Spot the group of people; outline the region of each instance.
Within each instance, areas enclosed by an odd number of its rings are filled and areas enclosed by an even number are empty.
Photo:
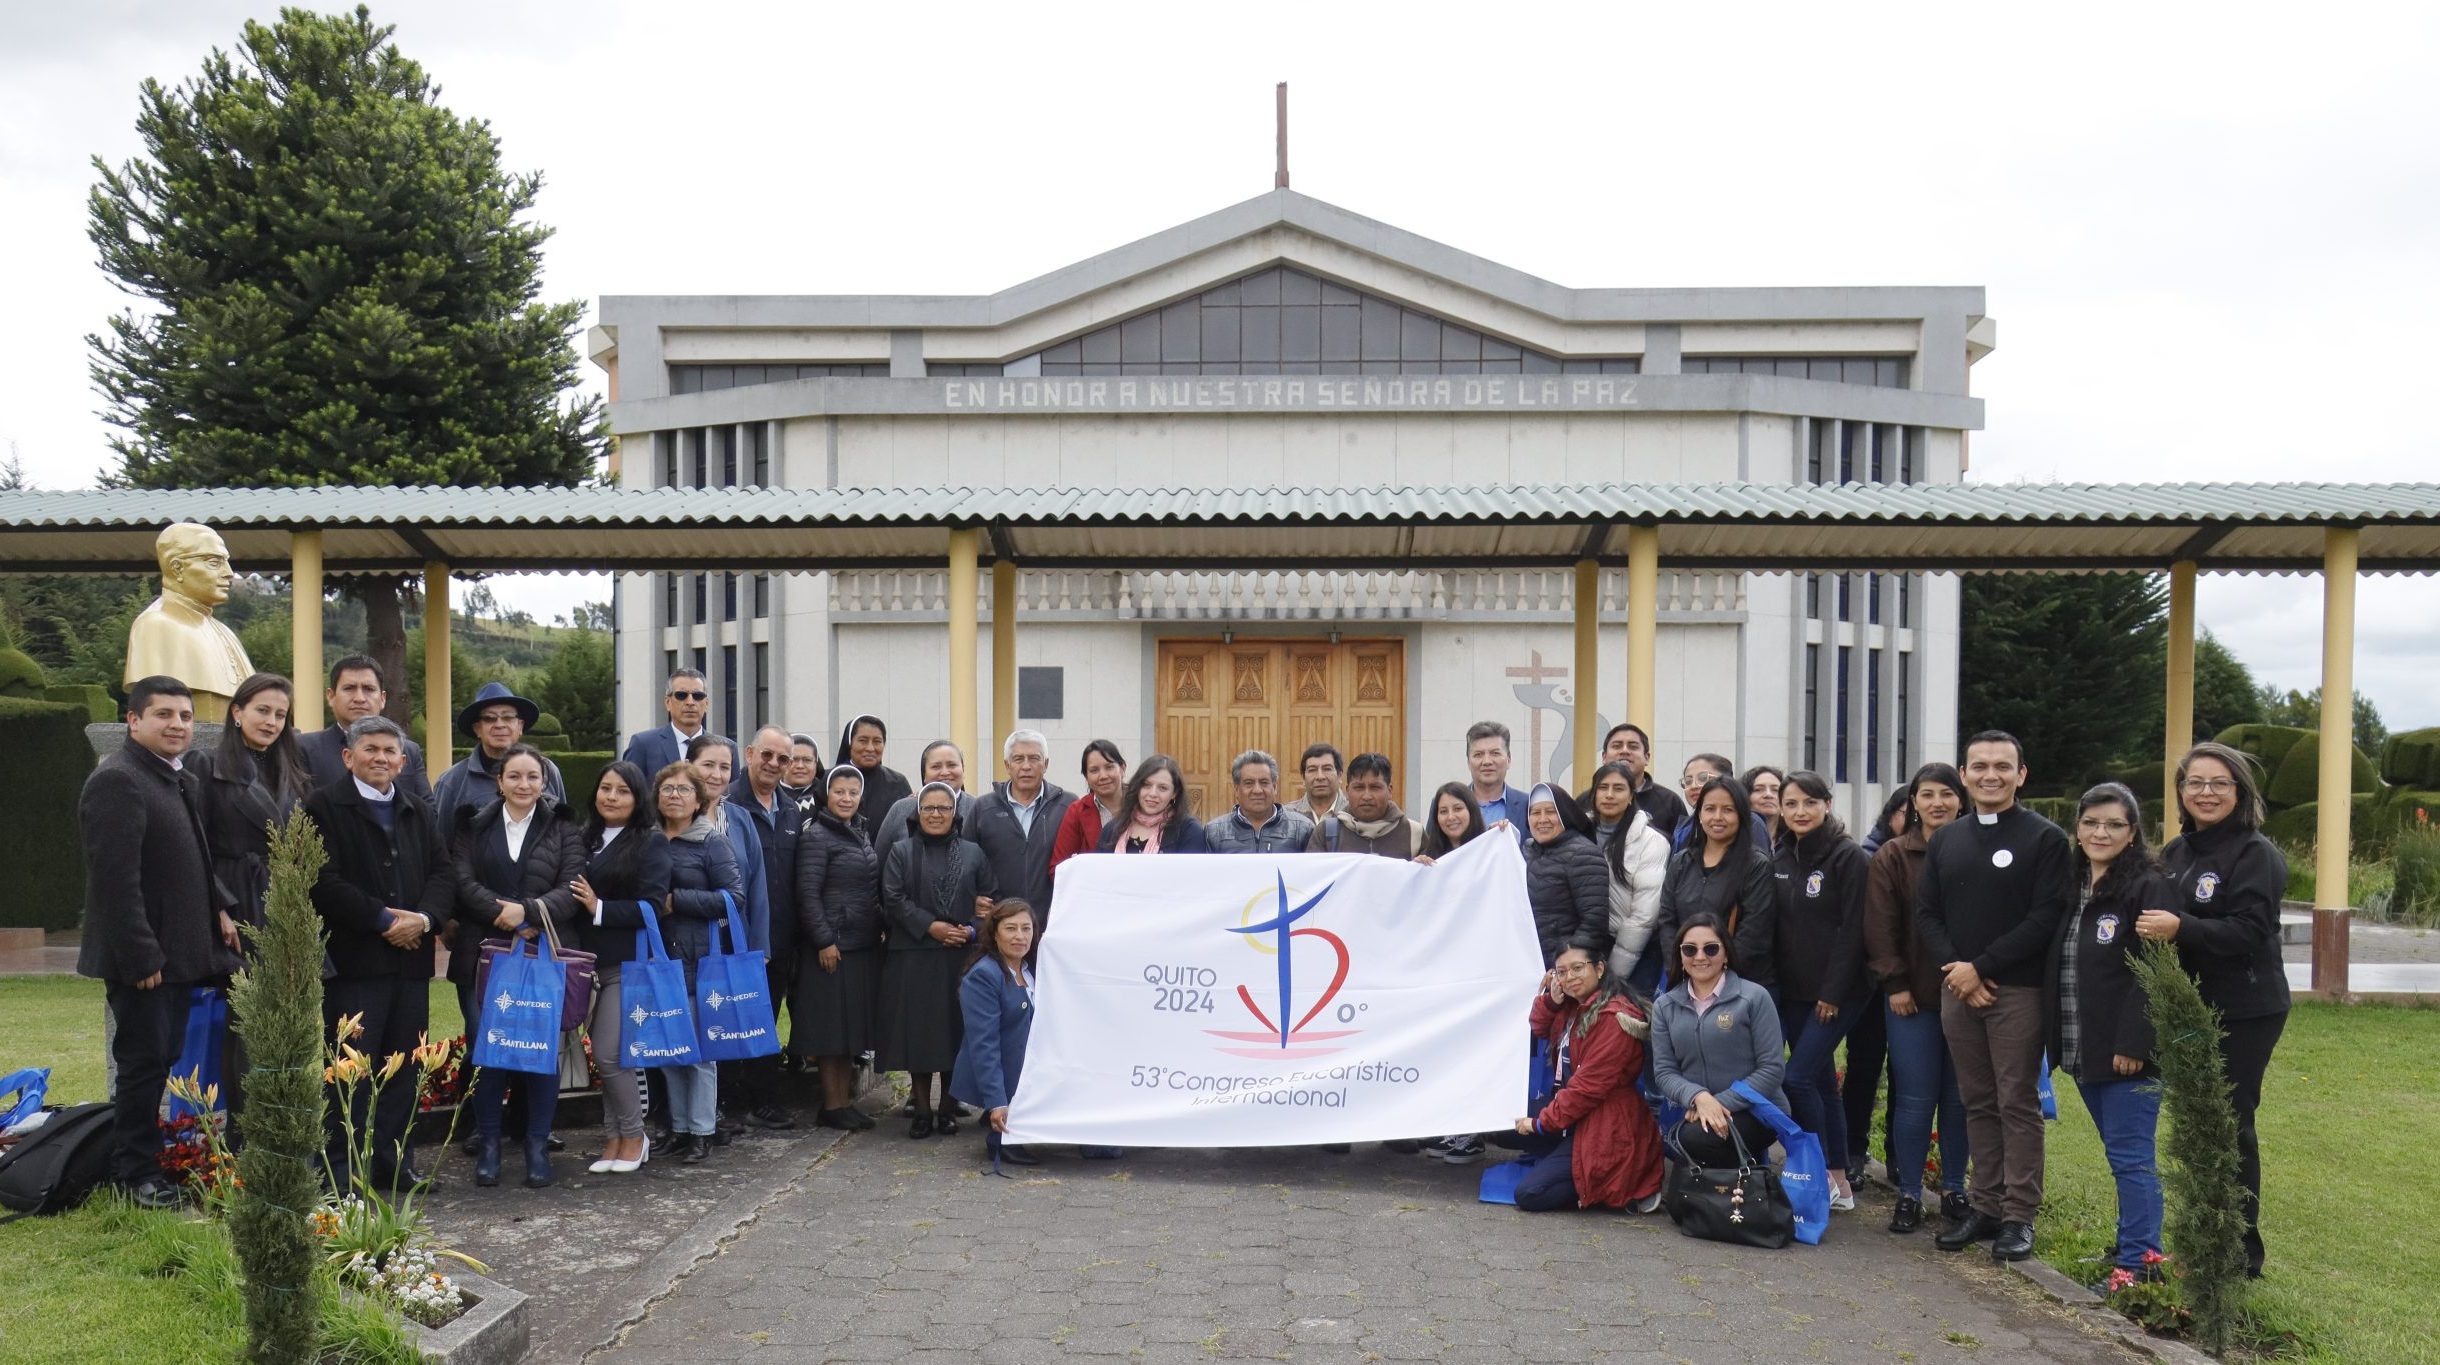
[[[108,982],[118,1107],[116,1175],[144,1203],[175,1202],[152,1160],[159,1091],[183,1035],[186,988],[236,971],[268,885],[267,823],[301,804],[322,830],[329,856],[312,898],[329,931],[325,1015],[358,1020],[369,1055],[410,1051],[429,1027],[426,986],[442,939],[467,1020],[484,942],[540,934],[596,955],[593,1037],[619,1036],[622,972],[649,921],[690,973],[735,912],[787,1012],[786,1060],[818,1076],[822,1125],[871,1128],[851,1093],[858,1060],[911,1077],[908,1136],[954,1135],[972,1105],[994,1158],[1023,1165],[1039,1158],[1001,1141],[1035,1006],[1034,947],[1052,920],[1059,867],[1081,853],[1344,852],[1432,862],[1478,837],[1516,838],[1546,975],[1527,1021],[1541,1090],[1513,1133],[1391,1143],[1451,1163],[1482,1159],[1487,1138],[1536,1153],[1519,1208],[1653,1207],[1667,1159],[1726,1166],[1777,1141],[1739,1091],[1762,1095],[1823,1141],[1835,1209],[1850,1209],[1886,1059],[1894,1233],[1921,1228],[1932,1133],[1940,1135],[1941,1247],[2028,1256],[2043,1174],[2040,1087],[2047,1057],[2076,1082],[2103,1138],[2121,1201],[2115,1264],[2156,1275],[2162,1205],[2152,1154],[2159,1101],[2147,1014],[2127,958],[2145,941],[2170,941],[2227,1023],[2222,1042],[2240,1125],[2251,1263],[2261,1268],[2254,1110],[2288,1004],[2276,922],[2284,874],[2248,760],[2221,745],[2197,745],[2175,778],[2187,833],[2155,856],[2135,794],[2113,783],[2084,794],[2072,837],[2017,803],[2028,772],[2022,743],[1998,731],[1971,737],[1961,766],[1924,765],[1859,841],[1842,826],[1823,776],[1695,755],[1674,790],[1653,779],[1650,734],[1616,725],[1584,791],[1508,785],[1510,732],[1487,720],[1466,732],[1467,779],[1438,786],[1419,821],[1397,806],[1390,758],[1315,743],[1300,753],[1294,801],[1279,758],[1251,749],[1229,764],[1230,808],[1198,820],[1177,761],[1156,753],[1132,767],[1108,739],[1082,747],[1079,793],[1053,783],[1045,736],[1017,729],[999,745],[1009,778],[972,795],[958,745],[925,744],[912,782],[887,766],[888,727],[872,714],[849,721],[827,767],[814,738],[769,726],[740,743],[708,731],[704,677],[682,668],[663,689],[666,723],[635,735],[589,790],[570,794],[550,757],[522,742],[536,706],[489,683],[456,718],[473,751],[429,782],[420,749],[386,718],[379,667],[354,655],[330,669],[327,729],[295,732],[293,683],[266,673],[245,680],[217,748],[192,754],[192,699],[177,679],[148,677],[129,688],[127,748],[98,767],[83,796],[89,891],[81,971]],[[665,1116],[662,1150],[699,1162],[745,1124],[786,1129],[776,1057],[633,1072],[613,1045],[592,1051],[605,1093],[606,1140],[593,1172],[631,1173],[651,1158],[647,1100]],[[475,1180],[498,1181],[504,1141],[522,1142],[527,1184],[550,1183],[554,1085],[486,1072],[473,1095]],[[375,1181],[413,1182],[410,1088],[389,1086],[369,1115]],[[1685,1118],[1662,1133],[1654,1103]]]

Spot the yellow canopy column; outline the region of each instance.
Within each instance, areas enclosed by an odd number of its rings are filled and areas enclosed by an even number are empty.
[[[425,717],[424,749],[427,775],[436,776],[454,763],[451,658],[451,624],[450,571],[445,561],[427,561],[424,571],[425,676],[423,698]]]
[[[292,644],[291,679],[294,686],[290,721],[301,735],[319,731],[325,724],[322,650],[324,577],[322,532],[318,529],[292,531],[291,537],[292,619]]]
[[[2351,847],[2353,698],[2352,671],[2355,625],[2355,595],[2360,535],[2356,528],[2332,526],[2325,530],[2324,568],[2325,592],[2317,790],[2317,833],[2312,990],[2319,995],[2342,996],[2347,988],[2351,917],[2348,877]]]
[[[1574,577],[1574,742],[1572,760],[1573,786],[1589,790],[1601,743],[1598,720],[1598,632],[1600,609],[1600,565],[1590,557],[1576,561]]]
[[[2159,819],[2161,844],[2179,836],[2181,822],[2179,801],[2175,786],[2177,766],[2194,739],[2194,678],[2196,562],[2187,559],[2171,565],[2169,596],[2164,741],[2164,795]]]
[[[966,780],[969,791],[978,791],[982,768],[976,741],[979,560],[979,531],[959,528],[949,533],[946,600],[948,627],[948,732],[966,761]]]
[[[994,561],[992,581],[992,614],[993,671],[992,732],[984,740],[999,755],[1008,735],[1016,728],[1017,702],[1015,623],[1017,608],[1017,570],[1012,560],[1002,557]],[[1009,778],[1003,758],[995,758],[995,768],[1002,782]]]
[[[1627,582],[1629,633],[1626,719],[1651,733],[1656,727],[1657,675],[1657,634],[1659,535],[1656,526],[1637,525],[1628,527],[1628,577]]]

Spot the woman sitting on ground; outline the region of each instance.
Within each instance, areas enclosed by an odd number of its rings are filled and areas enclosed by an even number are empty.
[[[1757,1158],[1776,1140],[1776,1132],[1732,1089],[1740,1080],[1784,1111],[1789,1107],[1782,1085],[1786,1055],[1776,1005],[1767,991],[1734,971],[1736,957],[1719,919],[1706,912],[1693,915],[1678,927],[1674,944],[1678,978],[1654,1006],[1653,1072],[1662,1095],[1686,1109],[1687,1118],[1675,1135],[1686,1157],[1700,1167],[1733,1167],[1739,1164],[1731,1126],[1749,1154]]]
[[[1035,980],[1025,963],[1035,944],[1035,920],[1030,906],[1022,899],[1011,898],[995,902],[977,926],[979,939],[958,991],[964,1029],[949,1083],[949,1095],[980,1110],[986,1128],[986,1154],[1014,1165],[1038,1165],[1040,1161],[1022,1146],[1003,1146],[1009,1105],[1020,1079],[1033,1017]]]
[[[1586,1207],[1617,1207],[1649,1212],[1658,1206],[1665,1171],[1656,1127],[1637,1087],[1651,1025],[1634,989],[1584,949],[1572,946],[1561,953],[1531,1011],[1531,1029],[1549,1047],[1556,1090],[1538,1112],[1515,1122],[1530,1151],[1543,1143],[1536,1162],[1515,1190],[1515,1207],[1527,1212]]]

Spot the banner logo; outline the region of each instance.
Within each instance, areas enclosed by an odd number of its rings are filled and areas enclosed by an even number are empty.
[[[1273,916],[1259,923],[1228,927],[1225,932],[1241,935],[1249,948],[1276,960],[1274,1009],[1267,1013],[1246,984],[1237,986],[1237,998],[1264,1031],[1205,1030],[1211,1035],[1240,1045],[1218,1048],[1224,1054],[1255,1058],[1324,1056],[1344,1049],[1317,1045],[1353,1036],[1358,1029],[1311,1029],[1343,987],[1351,969],[1351,957],[1345,941],[1327,929],[1294,926],[1320,906],[1332,888],[1327,886],[1291,909],[1283,874],[1277,874]],[[1294,946],[1297,939],[1314,939],[1328,946],[1335,960],[1329,982],[1301,1015],[1295,1014]],[[1351,1023],[1362,1006],[1342,1005],[1336,1022]],[[1257,896],[1241,914],[1251,915],[1254,905],[1265,898]]]

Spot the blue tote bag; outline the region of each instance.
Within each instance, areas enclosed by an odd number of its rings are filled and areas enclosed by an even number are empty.
[[[693,1065],[703,1060],[692,1017],[683,964],[669,957],[650,902],[639,902],[645,925],[636,931],[636,957],[621,967],[620,978],[622,1017],[619,1044],[620,1065],[630,1069]]]
[[[1830,1194],[1826,1161],[1818,1137],[1804,1130],[1795,1120],[1742,1080],[1733,1085],[1732,1091],[1746,1101],[1752,1112],[1776,1131],[1787,1158],[1779,1177],[1794,1214],[1796,1239],[1808,1245],[1818,1245],[1828,1227]]]
[[[566,988],[566,967],[539,937],[519,939],[489,962],[470,1059],[477,1068],[557,1076],[560,1024]]]
[[[701,1055],[707,1061],[732,1061],[776,1054],[779,1050],[774,1002],[770,997],[765,951],[748,949],[745,927],[732,897],[722,892],[731,952],[719,953],[721,924],[712,925],[712,951],[697,963],[696,1018]]]

